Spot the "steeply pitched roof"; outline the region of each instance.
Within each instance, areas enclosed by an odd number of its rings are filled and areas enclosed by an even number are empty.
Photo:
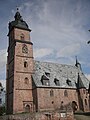
[[[78,89],[82,88],[86,88],[85,87],[83,83],[79,74],[78,72],[78,75],[77,86]]]
[[[31,31],[28,26],[26,22],[22,19],[22,16],[21,16],[19,11],[17,11],[14,17],[15,19],[15,20],[10,22],[9,25],[9,30],[13,30],[11,29],[15,27],[17,28],[24,29],[30,31]]]
[[[78,73],[79,71],[80,78],[82,81],[85,87],[88,89],[89,83],[89,81],[82,72],[82,71],[75,66],[61,64],[46,62],[35,61],[34,64],[34,70],[33,79],[35,83],[36,86],[39,87],[51,87],[66,88],[77,88],[76,84],[78,80]],[[47,78],[48,78],[50,82],[50,86],[46,86],[42,85],[41,79],[44,74],[46,76],[45,72],[46,73],[50,73],[50,74],[49,78],[47,75]],[[56,85],[54,81],[55,78],[59,80],[60,84],[59,86]],[[70,85],[68,84],[67,83],[67,78],[70,82],[71,81]]]

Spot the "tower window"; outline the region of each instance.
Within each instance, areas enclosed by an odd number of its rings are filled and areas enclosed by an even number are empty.
[[[25,84],[29,84],[29,80],[26,76],[25,80]]]
[[[27,68],[28,66],[28,64],[25,60],[24,65],[24,67]]]
[[[20,37],[21,40],[24,40],[25,38],[24,34],[22,33]]]

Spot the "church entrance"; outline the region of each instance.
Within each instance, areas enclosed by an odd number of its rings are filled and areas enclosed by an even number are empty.
[[[30,112],[30,105],[27,104],[25,107],[25,112]]]
[[[73,112],[77,111],[78,107],[77,103],[74,101],[72,101],[72,104]]]

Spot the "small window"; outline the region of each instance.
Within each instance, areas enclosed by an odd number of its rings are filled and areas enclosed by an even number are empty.
[[[21,40],[24,40],[25,38],[24,34],[22,33],[20,37]]]
[[[55,78],[54,81],[57,86],[60,86],[60,84],[59,80]]]
[[[51,97],[54,96],[54,93],[52,89],[50,91],[50,95]]]
[[[85,98],[85,105],[87,105],[87,100]]]
[[[2,104],[2,99],[0,97],[0,104]]]
[[[28,66],[28,64],[25,60],[24,65],[24,67],[27,68]]]
[[[64,96],[67,97],[68,97],[68,93],[66,89],[64,92]]]
[[[29,80],[26,76],[25,80],[25,84],[29,84]]]
[[[72,86],[72,84],[70,80],[68,79],[67,78],[66,83],[70,86]]]

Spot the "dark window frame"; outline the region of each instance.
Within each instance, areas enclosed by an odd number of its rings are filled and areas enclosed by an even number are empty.
[[[20,35],[20,39],[23,40],[25,39],[25,35],[23,33]]]
[[[71,80],[67,79],[66,82],[69,86],[72,86],[72,84]]]
[[[29,84],[29,80],[28,77],[25,77],[24,82],[25,80],[25,84]]]
[[[50,93],[50,97],[53,97],[54,96],[54,92],[51,88]]]
[[[67,97],[68,97],[68,93],[66,89],[64,92],[64,96]]]
[[[27,61],[24,61],[24,68],[27,68],[28,66],[28,65]]]
[[[54,80],[56,86],[60,86],[60,82],[56,77]]]

